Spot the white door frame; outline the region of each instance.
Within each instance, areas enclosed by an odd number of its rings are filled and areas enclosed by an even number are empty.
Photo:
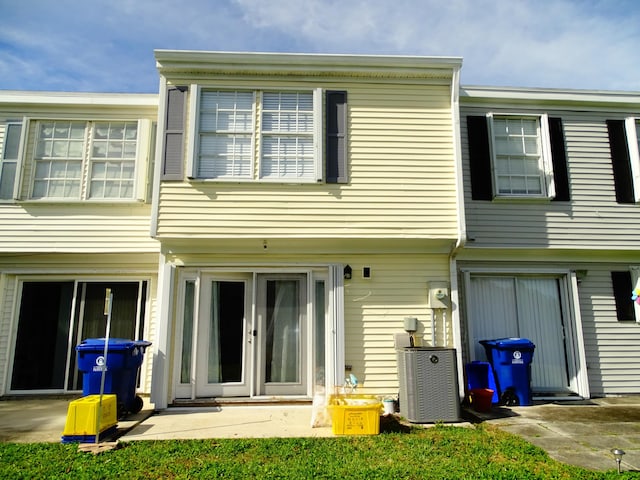
[[[244,313],[252,318],[250,330],[256,330],[257,310],[257,279],[260,274],[306,274],[306,312],[308,328],[305,334],[306,390],[304,397],[311,397],[315,388],[313,370],[315,352],[313,338],[315,317],[313,308],[315,280],[325,281],[325,293],[327,300],[325,319],[325,390],[329,392],[332,386],[344,381],[344,319],[343,264],[319,264],[301,267],[286,265],[268,267],[237,266],[205,267],[200,268],[178,267],[173,288],[177,288],[175,315],[175,329],[171,343],[173,344],[173,371],[172,392],[168,397],[175,399],[196,399],[195,365],[192,365],[190,384],[180,384],[180,371],[185,299],[185,285],[187,281],[195,281],[195,302],[194,309],[199,309],[202,275],[220,275],[221,280],[225,275],[243,274],[251,277],[252,287],[250,293],[244,292],[250,299],[250,304]],[[256,381],[250,381],[249,398],[260,398]],[[256,366],[256,350],[251,347],[249,354],[249,364]],[[172,329],[167,328],[164,331],[168,338]],[[194,351],[191,358],[194,362],[197,355]],[[197,332],[197,325],[192,328]],[[197,344],[193,339],[192,346]],[[166,408],[166,404],[159,408]]]
[[[525,270],[514,268],[501,268],[497,269],[477,267],[478,268],[462,268],[464,287],[464,295],[466,308],[465,319],[466,328],[469,333],[467,337],[467,348],[471,353],[474,347],[471,343],[473,338],[471,334],[473,326],[469,320],[469,310],[474,307],[471,302],[470,281],[472,275],[520,276],[552,275],[558,277],[560,284],[560,299],[566,322],[566,341],[568,352],[568,363],[570,387],[580,396],[584,398],[590,397],[581,317],[578,299],[578,284],[575,272],[565,269],[529,269]]]

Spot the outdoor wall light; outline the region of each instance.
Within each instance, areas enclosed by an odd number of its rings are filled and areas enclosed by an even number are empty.
[[[614,456],[617,465],[619,475],[621,472],[621,462],[622,458],[625,453],[623,450],[615,448],[611,450],[611,452]]]
[[[350,280],[352,277],[352,269],[349,265],[345,265],[343,273],[344,273],[344,279],[346,280]]]

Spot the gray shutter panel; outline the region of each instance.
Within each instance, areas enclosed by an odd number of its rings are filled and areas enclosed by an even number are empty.
[[[472,194],[472,200],[493,200],[491,158],[490,151],[488,125],[486,116],[467,116],[467,127],[469,151],[470,171]]]
[[[616,196],[617,203],[635,203],[633,188],[628,142],[626,134],[624,120],[607,120],[607,124],[610,143],[610,147]]]
[[[183,170],[184,166],[183,154],[184,150],[184,127],[185,123],[187,87],[178,86],[176,87],[170,87],[167,92],[167,102],[165,124],[165,136],[162,167],[162,180],[184,180],[184,174]]]
[[[347,91],[328,91],[326,94],[326,183],[348,183],[347,148]]]
[[[570,201],[570,193],[565,146],[565,141],[562,122],[561,118],[550,118],[548,120],[549,125],[550,139],[555,190],[556,194],[552,201]]]

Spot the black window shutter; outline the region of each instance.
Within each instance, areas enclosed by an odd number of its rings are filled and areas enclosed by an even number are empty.
[[[183,165],[185,112],[187,91],[187,87],[179,87],[169,87],[167,94],[167,101],[165,123],[165,137],[162,167],[162,180],[184,180]]]
[[[467,127],[469,151],[471,183],[472,195],[472,200],[492,200],[493,196],[492,187],[492,175],[489,136],[486,116],[467,116]]]
[[[562,122],[562,118],[548,118],[549,127],[552,161],[554,176],[555,194],[554,201],[570,201],[570,194],[567,165],[565,145],[565,141]]]
[[[328,91],[326,94],[326,183],[348,183],[347,150],[347,91]]]
[[[612,271],[611,276],[615,301],[617,318],[620,321],[636,321],[634,303],[631,299],[632,293],[632,284],[631,273],[628,271]]]
[[[607,120],[609,138],[615,188],[616,192],[616,199],[618,203],[635,203],[628,143],[623,120]]]

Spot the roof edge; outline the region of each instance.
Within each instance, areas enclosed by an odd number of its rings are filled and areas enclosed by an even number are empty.
[[[461,57],[369,55],[339,54],[248,52],[198,51],[186,50],[155,50],[156,66],[161,74],[167,74],[191,71],[211,73],[261,74],[312,75],[326,74],[330,75],[340,74],[344,75],[355,74],[428,77],[433,76],[452,75],[455,70],[460,69],[462,62]]]

